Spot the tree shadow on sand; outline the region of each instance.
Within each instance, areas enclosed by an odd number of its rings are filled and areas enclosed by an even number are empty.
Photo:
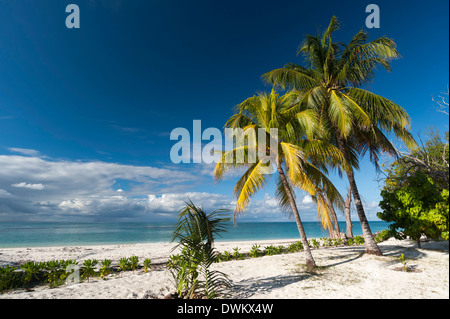
[[[429,251],[437,251],[449,255],[449,248],[448,241],[430,241],[426,242],[422,242],[420,250],[415,243],[411,242],[411,244],[406,246],[402,245],[398,245],[382,246],[380,247],[384,256],[389,256],[398,258],[403,253],[406,258],[414,259],[418,259],[426,257]]]
[[[271,291],[275,289],[284,287],[291,284],[296,283],[300,281],[305,280],[313,276],[317,276],[318,274],[314,272],[307,273],[288,275],[283,275],[275,276],[267,278],[252,278],[245,280],[238,282],[240,283],[233,284],[233,288],[234,292],[233,297],[239,299],[244,299],[249,298],[256,294],[263,294]]]
[[[321,265],[316,270],[310,271],[303,270],[291,275],[282,275],[265,278],[251,278],[233,283],[233,298],[241,299],[253,297],[256,294],[264,294],[283,287],[314,277],[318,277],[326,274],[326,270],[342,264],[351,262],[357,260],[365,255],[365,246],[344,246],[342,247],[336,247],[330,250],[330,255],[323,258],[320,262]],[[383,254],[380,258],[388,257],[385,261],[389,264],[398,262],[398,258],[403,253],[407,259],[416,259],[423,258],[427,256],[428,251],[438,251],[448,255],[448,241],[446,242],[428,242],[422,243],[422,248],[418,249],[414,242],[409,245],[379,245]]]

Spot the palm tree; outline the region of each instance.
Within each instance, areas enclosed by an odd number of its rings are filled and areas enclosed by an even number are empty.
[[[207,213],[201,208],[196,206],[189,200],[186,205],[179,213],[178,221],[173,231],[172,237],[172,241],[178,240],[178,244],[175,248],[182,248],[182,252],[180,256],[175,258],[176,262],[170,262],[168,267],[172,272],[177,285],[177,292],[181,298],[182,293],[186,293],[186,298],[192,298],[196,296],[197,291],[201,289],[204,296],[209,299],[217,297],[222,294],[225,295],[230,285],[228,277],[220,271],[208,269],[212,264],[217,261],[218,254],[213,245],[216,237],[226,230],[230,218],[226,217],[228,210],[220,209]]]
[[[378,167],[379,153],[386,152],[397,157],[397,152],[385,134],[392,133],[409,147],[415,147],[415,142],[410,133],[410,118],[404,109],[390,100],[361,88],[365,84],[372,80],[378,67],[382,67],[390,71],[390,62],[400,56],[393,41],[385,36],[369,42],[367,33],[360,30],[348,44],[333,42],[332,33],[340,28],[337,18],[333,16],[327,29],[316,36],[308,35],[300,46],[298,52],[306,57],[307,68],[291,63],[263,75],[266,82],[286,88],[294,88],[302,92],[308,108],[318,113],[320,124],[327,133],[325,138],[339,148],[350,166],[344,169],[348,178],[365,239],[367,253],[380,255],[381,251],[373,239],[354,177],[354,169],[358,169],[358,157],[369,151],[371,161]]]
[[[314,111],[303,109],[300,102],[303,98],[298,91],[294,90],[280,96],[273,88],[270,94],[262,93],[249,98],[237,106],[237,112],[227,122],[225,127],[229,129],[241,129],[243,134],[249,136],[247,142],[231,150],[223,152],[215,168],[214,172],[216,181],[221,179],[227,170],[243,167],[247,169],[234,187],[234,194],[237,200],[233,216],[235,221],[238,214],[243,213],[252,196],[267,183],[271,173],[277,173],[276,196],[282,209],[294,216],[306,255],[306,266],[310,268],[316,267],[314,259],[308,246],[307,239],[295,201],[294,186],[310,194],[317,204],[319,215],[324,225],[330,227],[331,223],[328,211],[328,207],[319,189],[326,192],[331,201],[340,206],[343,201],[342,197],[326,176],[328,166],[336,165],[343,161],[343,157],[337,148],[330,144],[317,139],[308,139],[317,127],[318,121]],[[263,138],[256,140],[256,132],[263,130]],[[245,154],[239,162],[237,154],[240,150]]]

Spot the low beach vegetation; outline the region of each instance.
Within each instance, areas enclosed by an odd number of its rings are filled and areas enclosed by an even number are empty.
[[[140,268],[138,256],[122,257],[115,265],[109,258],[101,261],[99,266],[97,260],[86,260],[81,265],[75,260],[53,260],[46,262],[39,262],[29,261],[17,267],[7,265],[0,267],[0,293],[16,289],[29,289],[47,284],[52,288],[66,284],[66,279],[74,270],[68,265],[75,265],[80,271],[82,281],[89,282],[91,278],[99,277],[104,280],[110,275],[120,275],[124,272],[133,270],[133,261],[135,270]],[[214,263],[223,262],[289,253],[301,252],[303,248],[302,241],[297,241],[286,246],[280,245],[269,245],[261,249],[261,245],[254,243],[249,252],[242,252],[241,247],[234,247],[233,252],[225,251],[221,252],[215,251]],[[181,254],[172,254],[169,258],[166,267],[173,272],[185,268],[179,278],[186,277],[184,283],[177,283],[182,287],[191,287],[193,278],[207,273],[204,268],[201,273],[199,262],[191,263],[192,258],[200,258],[197,256],[189,255],[188,250],[184,249]],[[330,247],[343,245],[343,241],[324,237],[318,239],[314,238],[310,240],[312,248],[317,249],[321,247]],[[347,238],[348,246],[364,244],[364,238],[360,235],[353,238]],[[391,237],[390,232],[386,230],[374,235],[375,241],[380,242]],[[143,262],[142,268],[145,273],[152,269],[151,259],[147,258]],[[216,297],[220,294],[213,291],[211,282],[208,282],[210,288],[205,288],[209,297]],[[207,287],[207,283],[197,283],[196,287]],[[209,281],[213,277],[210,273]],[[217,276],[223,279],[227,277]]]

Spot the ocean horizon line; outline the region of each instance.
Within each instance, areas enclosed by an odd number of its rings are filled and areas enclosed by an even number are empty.
[[[50,247],[58,247],[104,245],[137,244],[170,242],[174,223],[170,222],[123,222],[79,223],[45,222],[16,222],[6,223],[2,222],[0,226],[0,248]],[[288,222],[241,222],[235,226],[231,223],[227,230],[217,237],[215,241],[236,241],[290,239],[300,238],[296,223],[287,221]],[[322,227],[319,222],[303,222],[307,238],[314,238],[329,237],[329,232]],[[369,221],[373,233],[388,228],[389,223],[381,221]],[[353,236],[363,235],[359,221],[354,221],[353,226]],[[339,221],[339,227],[342,231],[346,226],[346,222]]]

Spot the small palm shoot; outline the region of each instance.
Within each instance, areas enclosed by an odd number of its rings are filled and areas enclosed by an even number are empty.
[[[192,299],[201,296],[208,298],[215,298],[221,295],[225,295],[230,285],[228,277],[223,272],[208,269],[217,259],[218,254],[213,245],[215,236],[226,230],[226,226],[230,219],[224,216],[225,210],[216,210],[208,214],[201,208],[195,206],[192,202],[188,202],[186,206],[179,213],[178,221],[173,232],[172,241],[178,240],[178,245],[175,247],[181,248],[181,254],[171,258],[168,267],[174,277],[177,293],[181,297]]]
[[[91,276],[95,276],[96,273],[95,268],[96,264],[97,266],[98,261],[94,259],[94,260],[87,259],[89,260],[85,260],[83,264],[84,267],[82,273],[82,279],[86,279],[87,277],[88,283]]]
[[[400,262],[402,263],[403,269],[405,272],[409,272],[407,271],[409,270],[407,264],[408,262],[405,257],[403,253],[402,253],[399,258]]]
[[[138,269],[139,262],[139,258],[137,256],[133,256],[129,258],[130,263],[130,267],[133,272],[134,272],[137,267]]]
[[[102,265],[100,269],[100,275],[101,279],[105,280],[105,276],[106,278],[111,272],[111,260],[107,259],[106,259],[102,261]]]
[[[255,258],[261,256],[262,253],[260,249],[260,245],[254,244],[251,249],[249,253],[250,257]]]
[[[49,283],[52,288],[57,286],[59,275],[60,270],[59,272],[61,266],[59,261],[55,260],[50,261],[46,262],[45,267],[48,272],[47,277]]]
[[[148,269],[151,268],[151,259],[147,258],[146,258],[143,263],[144,268],[144,272],[147,273]]]
[[[41,263],[30,261],[19,267],[24,271],[24,279],[25,283],[29,283],[31,282],[33,278],[37,280],[39,279],[38,276],[41,270]]]
[[[120,258],[119,263],[119,270],[121,270],[123,272],[128,270],[130,266],[130,263],[128,258],[124,257],[122,258]],[[122,276],[122,273],[121,274]]]

